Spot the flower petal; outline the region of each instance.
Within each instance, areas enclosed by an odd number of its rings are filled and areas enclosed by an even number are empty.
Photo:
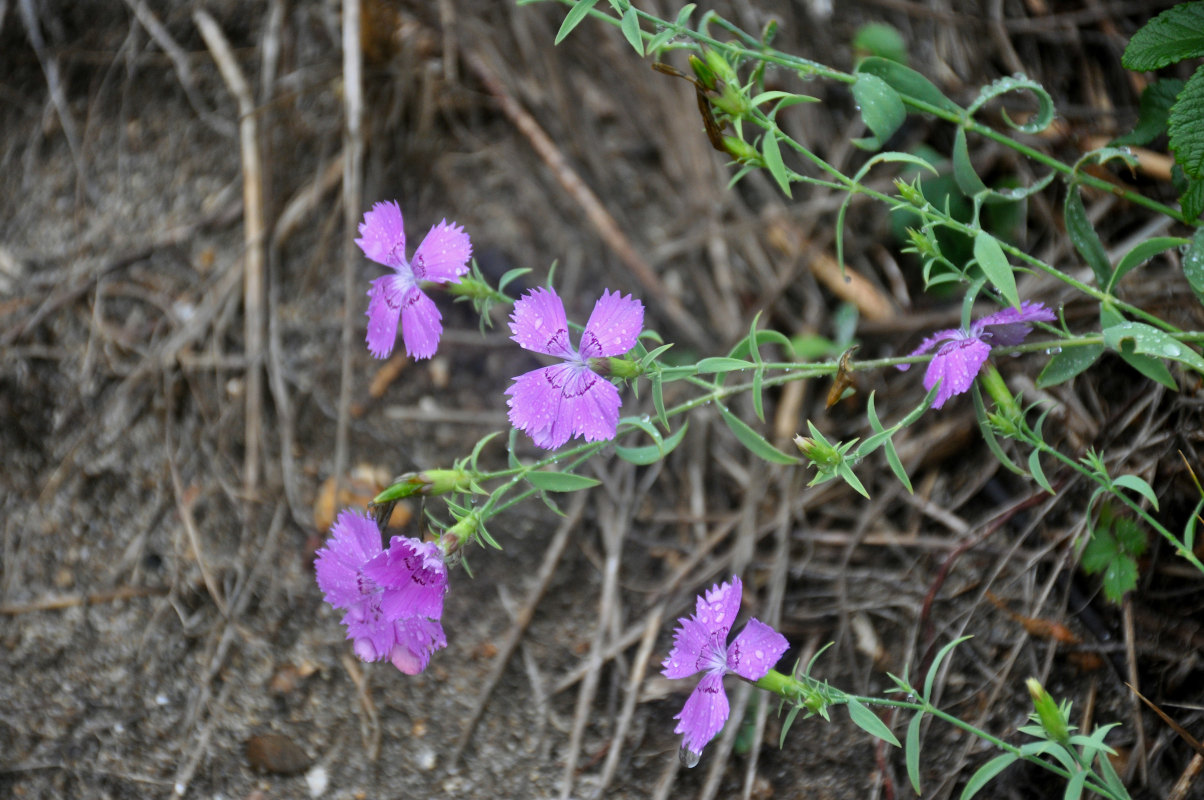
[[[388,656],[396,641],[395,622],[381,611],[379,594],[375,594],[348,609],[342,620],[347,629],[347,638],[354,640],[354,648],[357,655],[364,661],[376,661]]]
[[[525,349],[539,353],[566,358],[576,354],[569,341],[567,319],[562,301],[554,291],[542,287],[530,291],[515,302],[510,324],[512,339]]]
[[[581,342],[580,353],[583,358],[625,355],[634,346],[643,326],[644,308],[641,302],[630,295],[621,296],[619,292],[604,291],[594,308],[584,330]]]
[[[416,539],[394,536],[389,549],[373,559],[364,567],[363,572],[384,589],[381,607],[384,614],[394,619],[416,616],[438,618],[442,616],[444,598],[448,587],[448,574],[442,553],[434,542],[423,542]]]
[[[929,351],[942,342],[948,340],[955,340],[965,338],[966,334],[959,329],[945,329],[937,332],[924,339],[922,343],[914,350],[908,354],[908,357],[921,355]],[[910,368],[911,364],[900,364],[896,367],[901,371],[906,371]]]
[[[379,263],[396,268],[405,265],[405,235],[403,219],[399,206],[395,201],[376,203],[371,210],[365,213],[363,221],[358,226],[361,238],[354,240],[368,258]]]
[[[749,620],[746,626],[729,647],[727,653],[727,669],[748,680],[758,680],[774,667],[789,646],[785,637],[770,626],[754,618]]]
[[[408,356],[417,359],[429,358],[436,352],[442,331],[441,314],[433,301],[416,286],[412,286],[402,301],[401,311],[402,336]]]
[[[372,281],[368,295],[370,299],[368,309],[366,313],[369,318],[366,340],[370,353],[376,358],[387,358],[391,353],[395,344],[404,293],[398,287],[404,283],[397,275],[386,275]]]
[[[742,596],[742,582],[738,576],[734,576],[730,582],[715,586],[697,599],[695,617],[712,635],[719,634],[715,640],[723,645],[740,608]]]
[[[1010,307],[978,320],[974,325],[974,331],[985,331],[982,337],[992,346],[1010,347],[1020,344],[1032,329],[1030,322],[1037,321],[1053,322],[1057,316],[1040,302],[1025,301],[1019,310]]]
[[[454,282],[469,270],[468,264],[472,251],[470,238],[463,228],[443,220],[438,225],[433,226],[416,250],[411,265],[417,279],[443,283],[450,281]]]
[[[615,436],[621,399],[615,387],[579,362],[566,362],[519,375],[507,390],[510,421],[515,427],[528,433],[537,446],[547,449],[557,449],[574,436],[584,436],[587,441],[607,440]]]
[[[925,389],[930,390],[940,379],[941,383],[932,407],[939,410],[950,396],[963,393],[969,389],[980,368],[989,355],[990,347],[978,338],[966,338],[944,344],[929,364],[923,383]]]
[[[434,650],[446,647],[447,643],[443,628],[438,621],[416,617],[397,621],[396,626],[396,636],[397,644],[391,649],[390,660],[403,674],[416,675],[425,669]]]
[[[675,679],[689,677],[704,667],[701,661],[704,650],[711,640],[710,631],[703,624],[692,618],[679,618],[675,636],[674,646],[662,664],[662,673],[666,678]]]
[[[688,750],[700,753],[705,746],[722,728],[728,717],[730,710],[722,682],[722,673],[709,673],[704,675],[687,700],[683,710],[674,718],[680,720],[674,733],[684,734],[683,743]]]
[[[364,564],[382,552],[380,531],[370,518],[346,508],[339,515],[331,529],[331,537],[324,548],[318,549],[315,561],[315,571],[318,584],[329,604],[336,608],[345,608],[362,600],[367,591],[376,591],[377,587],[364,585],[360,573]]]

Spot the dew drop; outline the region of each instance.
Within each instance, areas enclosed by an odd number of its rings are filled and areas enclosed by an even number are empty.
[[[690,750],[683,744],[679,750],[679,762],[687,769],[695,767],[700,762],[701,753]]]
[[[1165,355],[1173,358],[1179,356],[1181,351],[1177,345],[1173,344],[1166,344],[1163,349]]]

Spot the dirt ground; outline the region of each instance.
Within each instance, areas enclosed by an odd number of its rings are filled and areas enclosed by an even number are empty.
[[[449,643],[420,677],[357,661],[312,578],[329,480],[354,474],[361,506],[375,479],[449,463],[506,422],[503,389],[536,361],[506,340],[503,314],[483,336],[469,308],[440,300],[446,333],[435,360],[374,362],[363,345],[366,283],[381,271],[357,253],[348,225],[376,200],[400,200],[412,246],[444,216],[465,226],[487,276],[526,266],[539,284],[552,264],[571,317],[583,321],[602,287],[637,293],[648,305],[648,323],[690,355],[721,355],[746,332],[754,315],[786,335],[841,337],[851,306],[830,274],[837,196],[799,187],[790,201],[762,174],[725,189],[732,171],[708,145],[689,84],[649,70],[614,29],[588,22],[554,48],[563,7],[487,0],[364,0],[362,97],[344,82],[341,4],[332,1],[0,1],[0,687],[0,796],[18,798],[552,798],[890,798],[910,795],[901,753],[875,743],[837,710],[832,721],[798,721],[780,750],[777,710],[732,683],[734,724],[691,771],[679,767],[673,720],[692,684],[659,676],[673,626],[702,589],[737,572],[746,580],[745,611],[778,625],[793,645],[784,665],[833,641],[814,673],[851,692],[882,694],[887,672],[919,674],[936,647],[970,633],[938,683],[941,706],[1015,742],[1028,713],[1027,676],[1074,703],[1076,724],[1124,723],[1109,739],[1134,798],[1165,798],[1191,759],[1191,749],[1125,689],[1128,680],[1199,738],[1204,718],[1204,582],[1153,541],[1138,589],[1118,608],[1075,566],[1089,486],[1051,470],[1055,498],[1003,471],[982,444],[968,398],[928,417],[898,441],[917,493],[905,493],[879,459],[859,468],[872,501],[832,484],[808,489],[806,470],[766,466],[741,448],[710,407],[692,414],[687,441],[665,464],[644,468],[604,458],[592,468],[604,485],[553,511],[530,502],[490,526],[505,550],[468,553],[475,577],[456,570],[444,613]],[[996,77],[1024,70],[1051,90],[1062,116],[1037,146],[1068,160],[1133,123],[1141,83],[1118,65],[1125,41],[1161,2],[901,0],[701,3],[753,31],[778,18],[780,48],[847,70],[859,26],[884,21],[904,34],[911,62],[959,102]],[[1194,502],[1185,462],[1200,470],[1200,382],[1180,374],[1180,395],[1154,387],[1113,359],[1045,395],[1031,385],[1040,363],[1028,358],[1001,365],[1028,397],[1053,400],[1057,444],[1073,454],[1094,447],[1159,488],[1164,523],[1180,531]],[[857,298],[859,358],[899,355],[958,317],[960,298],[931,298],[881,207],[855,201],[849,214],[845,258],[868,288]],[[856,396],[825,412],[826,381],[767,394],[765,435],[785,443],[811,419],[833,438],[866,436],[864,398],[874,389],[882,418],[895,418],[920,401],[918,375],[866,373]],[[791,108],[781,119],[790,133],[848,172],[867,157],[847,143],[864,130],[844,89],[813,81],[805,89],[825,102]],[[924,730],[924,797],[953,797],[991,749],[935,723]],[[1173,265],[1156,264],[1125,289],[1130,300],[1199,330],[1202,314]],[[1046,261],[1082,268],[1058,227],[1061,188],[1054,184],[1017,221],[1016,238]],[[1087,201],[1110,248],[1145,229],[1148,217],[1102,194]],[[1016,767],[980,797],[1061,797],[1059,783]],[[950,152],[950,127],[914,117],[890,146]],[[1088,327],[1092,310],[1047,281],[1029,277],[1021,286]],[[245,79],[243,107],[202,32],[207,15]],[[1010,154],[973,141],[975,162],[985,173],[1033,177]],[[364,105],[362,165],[343,121],[358,97]],[[1166,181],[1125,174],[1142,191],[1173,200]],[[403,507],[398,532],[416,536],[423,507]],[[239,124],[251,126],[259,164],[240,148]],[[795,75],[770,72],[771,85],[801,90]],[[672,17],[678,7],[649,0],[639,5]],[[646,391],[624,413],[651,409]],[[542,153],[524,119],[547,135]],[[900,736],[908,719],[885,716]],[[1049,638],[1055,622],[1074,638]]]

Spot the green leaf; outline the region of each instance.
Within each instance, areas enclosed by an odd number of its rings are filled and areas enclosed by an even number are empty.
[[[991,191],[977,174],[970,160],[965,129],[960,127],[956,131],[952,157],[955,181],[964,194],[971,197]]]
[[[1113,526],[1113,533],[1116,538],[1118,546],[1128,554],[1139,557],[1144,553],[1148,545],[1147,539],[1144,530],[1135,520],[1125,517],[1116,520]]]
[[[1187,280],[1198,300],[1204,303],[1204,228],[1199,228],[1193,235],[1191,243],[1182,260],[1182,269]]]
[[[698,361],[697,368],[697,374],[725,373],[753,368],[757,365],[753,362],[734,358],[722,357],[709,357]]]
[[[770,463],[785,464],[799,464],[801,460],[783,452],[771,444],[746,423],[721,406],[720,411],[725,422],[739,441],[755,455]]]
[[[900,743],[880,717],[858,701],[850,699],[848,703],[848,709],[850,717],[855,724],[872,736],[900,748]]]
[[[1132,132],[1116,139],[1111,143],[1116,146],[1139,146],[1148,144],[1167,130],[1169,113],[1176,97],[1185,85],[1185,81],[1167,78],[1155,81],[1147,86],[1141,96],[1138,119]]]
[[[1197,220],[1204,211],[1204,178],[1192,180],[1182,192],[1179,198],[1182,213],[1185,219],[1191,222]]]
[[[1106,348],[1101,344],[1067,348],[1053,356],[1039,375],[1036,381],[1037,388],[1046,388],[1057,385],[1069,380],[1090,367],[1096,362]]]
[[[1103,576],[1103,586],[1105,594],[1112,603],[1120,603],[1125,594],[1137,587],[1138,570],[1136,562],[1130,556],[1120,556],[1109,562]]]
[[[1095,574],[1105,570],[1119,555],[1116,540],[1109,529],[1101,528],[1094,531],[1083,551],[1080,561],[1080,566],[1089,575]]]
[[[1018,756],[1012,753],[1005,753],[990,760],[977,770],[967,783],[961,795],[961,800],[969,800],[973,797],[993,779],[1013,763],[1018,760]]]
[[[679,10],[674,26],[680,28],[686,25],[686,23],[696,7],[696,3],[688,3]]]
[[[1136,475],[1129,474],[1123,475],[1113,480],[1113,486],[1128,489],[1140,494],[1149,501],[1151,505],[1156,511],[1160,509],[1157,497],[1153,489],[1147,481]]]
[[[973,248],[975,258],[989,282],[997,288],[1010,305],[1016,308],[1020,308],[1020,300],[1016,286],[1014,272],[999,243],[993,235],[981,230],[976,234]]]
[[[1122,63],[1127,69],[1144,71],[1159,69],[1177,61],[1204,55],[1204,2],[1190,2],[1168,9],[1150,21],[1133,35],[1122,57]]]
[[[1175,153],[1175,159],[1189,178],[1196,179],[1204,177],[1204,67],[1200,67],[1189,79],[1170,111],[1168,128],[1170,149]]]
[[[963,636],[948,643],[940,650],[934,658],[925,679],[922,696],[926,703],[931,703],[932,689],[936,678],[944,661],[958,645],[966,641],[972,637],[969,636]]]
[[[920,73],[902,64],[884,58],[870,57],[863,60],[857,67],[857,72],[871,74],[880,78],[904,97],[913,99],[940,109],[956,113],[961,111],[960,107],[941,92],[930,80]]]
[[[623,35],[635,50],[640,57],[644,57],[643,44],[640,29],[639,18],[634,6],[629,6],[622,18],[620,26]]]
[[[921,711],[915,714],[909,723],[905,737],[905,759],[907,774],[913,788],[917,795],[922,795],[920,776],[921,725],[924,715]]]
[[[1103,334],[1105,344],[1119,352],[1132,352],[1177,361],[1204,374],[1204,357],[1185,344],[1180,342],[1164,332],[1144,323],[1134,322],[1125,322],[1105,328]],[[1122,350],[1122,345],[1132,342],[1132,348]]]
[[[575,4],[568,12],[554,40],[554,45],[557,45],[572,32],[572,31],[588,14],[597,2],[597,0],[578,0]]]
[[[848,463],[842,463],[836,468],[836,473],[852,488],[867,499],[870,499],[870,495],[854,472]],[[814,481],[808,485],[814,485]]]
[[[864,149],[876,149],[882,146],[902,124],[906,117],[906,109],[898,93],[884,80],[870,73],[859,72],[852,87],[854,98],[861,111],[862,118],[874,135],[853,142]]]
[[[683,424],[679,430],[657,444],[637,447],[615,446],[616,455],[631,463],[639,465],[647,465],[655,462],[663,458],[675,449],[680,443],[689,424]]]
[[[571,492],[592,487],[600,484],[600,480],[590,477],[571,473],[548,471],[531,471],[525,476],[528,482],[542,491],[559,492]]]
[[[1071,775],[1064,791],[1063,800],[1078,800],[1082,795],[1085,782],[1090,773],[1086,770],[1079,770]]]
[[[1122,277],[1154,256],[1171,248],[1189,244],[1191,240],[1178,237],[1154,237],[1137,245],[1122,257],[1111,277],[1106,290],[1110,293]]]
[[[1028,462],[1029,472],[1040,487],[1050,494],[1056,494],[1043,472],[1039,458],[1040,450],[1033,450],[1029,457]]]
[[[766,131],[762,139],[762,155],[765,165],[787,198],[792,197],[789,177],[781,155],[778,141],[776,135],[776,129]]]
[[[861,26],[854,35],[852,45],[855,50],[867,52],[876,57],[880,57],[893,63],[906,64],[907,60],[907,49],[905,41],[897,29],[890,25],[882,23],[869,23]]]
[[[1098,285],[1102,287],[1107,286],[1111,276],[1112,268],[1101,241],[1087,217],[1077,186],[1070,186],[1068,191],[1064,206],[1064,218],[1067,231],[1075,248],[1092,269]]]

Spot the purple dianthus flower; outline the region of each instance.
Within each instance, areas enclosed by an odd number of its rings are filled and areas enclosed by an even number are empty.
[[[972,323],[969,330],[951,329],[939,331],[926,338],[910,355],[916,356],[938,347],[928,366],[923,382],[926,391],[941,382],[932,407],[938,409],[953,395],[964,393],[969,389],[993,346],[1009,347],[1020,344],[1032,329],[1031,321],[1054,321],[1055,314],[1040,302],[1024,301],[1020,309],[1008,308],[982,318]],[[911,366],[902,363],[898,368],[905,371]]]
[[[437,544],[394,536],[387,550],[382,547],[379,529],[373,519],[346,508],[338,516],[325,547],[318,550],[315,565],[316,578],[327,602],[334,607],[348,610],[342,619],[358,657],[368,662],[388,658],[402,672],[413,675],[424,670],[433,651],[446,646],[446,638],[439,620],[447,587],[447,570]]]
[[[377,358],[386,358],[393,351],[399,320],[407,354],[416,359],[430,358],[435,352],[442,332],[441,314],[435,304],[420,288],[419,282],[428,281],[437,283],[456,282],[468,271],[468,262],[472,251],[470,239],[463,229],[445,220],[433,226],[416,250],[412,261],[406,261],[403,217],[397,202],[378,202],[365,215],[359,229],[361,237],[355,241],[367,258],[392,268],[395,272],[373,280],[369,294],[367,342],[371,354]]]
[[[561,363],[535,370],[518,376],[507,390],[510,422],[518,429],[527,432],[538,447],[556,449],[575,436],[583,436],[587,442],[615,438],[621,401],[618,389],[606,378],[594,371],[589,359],[624,355],[634,346],[643,326],[644,309],[641,301],[606,290],[596,303],[582,335],[580,350],[572,348],[563,302],[552,289],[538,288],[516,300],[510,323],[512,339],[525,349],[563,359]]]
[[[750,681],[758,680],[766,675],[789,647],[787,639],[771,627],[752,618],[729,647],[727,637],[741,604],[742,582],[735,575],[731,582],[715,586],[703,596],[697,597],[696,612],[692,617],[679,619],[673,648],[663,664],[662,674],[671,679],[686,678],[700,671],[705,673],[676,717],[679,721],[674,733],[683,734],[683,748],[696,756],[722,728],[731,710],[723,686],[723,676],[730,672]]]

